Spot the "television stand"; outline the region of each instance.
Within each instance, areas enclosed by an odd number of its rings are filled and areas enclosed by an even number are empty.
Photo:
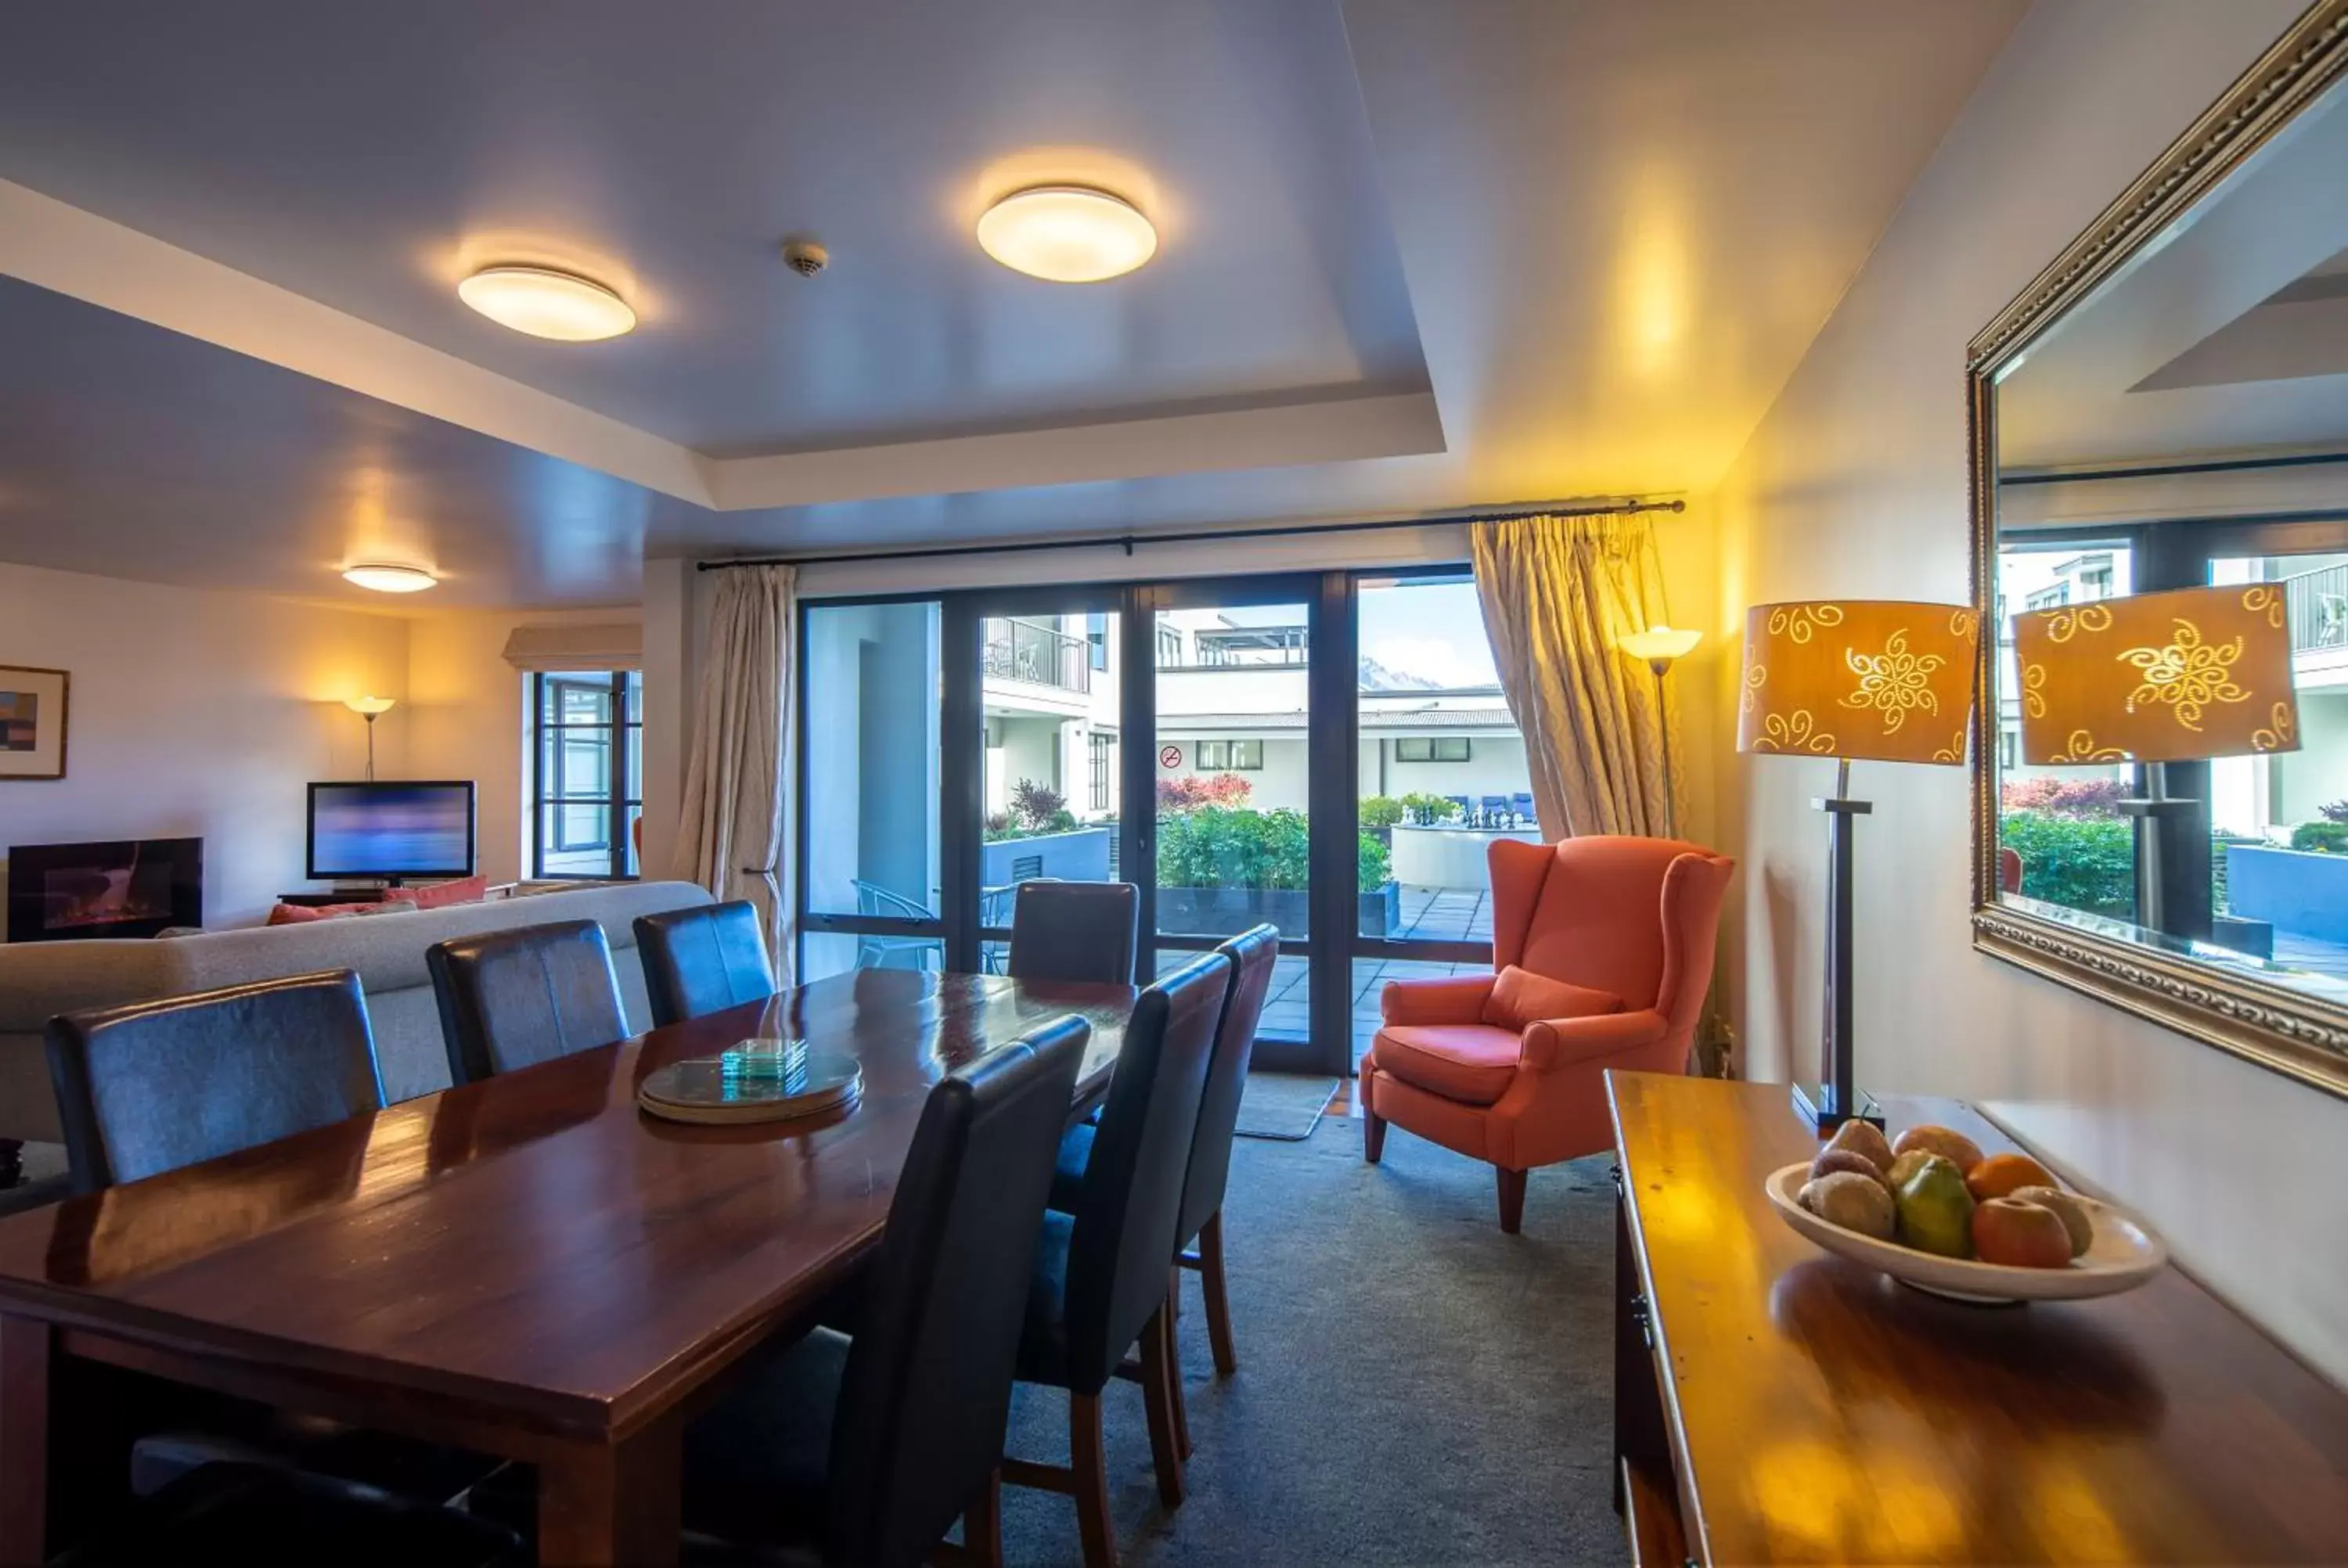
[[[386,886],[332,890],[324,892],[312,891],[280,893],[278,902],[301,907],[315,907],[345,904],[372,904],[385,901],[391,890]]]

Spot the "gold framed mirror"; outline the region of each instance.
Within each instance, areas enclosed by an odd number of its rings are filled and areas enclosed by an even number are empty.
[[[1972,927],[1976,948],[2337,1094],[2348,1096],[2348,0],[2322,0],[1971,343],[1968,351],[1973,600],[1984,624],[1976,688]]]

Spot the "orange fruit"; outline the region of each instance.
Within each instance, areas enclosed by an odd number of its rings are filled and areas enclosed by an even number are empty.
[[[1982,1159],[1966,1173],[1966,1184],[1977,1202],[2006,1197],[2020,1188],[2034,1186],[2054,1187],[2058,1185],[2052,1175],[2034,1160],[2018,1153],[2001,1153]]]

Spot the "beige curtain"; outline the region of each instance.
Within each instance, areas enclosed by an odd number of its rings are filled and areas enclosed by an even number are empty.
[[[675,875],[706,887],[720,899],[747,898],[759,909],[780,979],[790,981],[792,903],[788,897],[789,804],[784,781],[791,749],[793,682],[790,662],[797,648],[794,569],[784,565],[729,569],[719,574],[703,661],[675,860]]]
[[[1474,524],[1470,530],[1476,582],[1505,696],[1526,743],[1535,808],[1545,838],[1597,834],[1661,835],[1666,821],[1663,760],[1664,712],[1650,670],[1616,646],[1622,635],[1666,619],[1661,572],[1650,524],[1643,513],[1581,517],[1544,516]]]

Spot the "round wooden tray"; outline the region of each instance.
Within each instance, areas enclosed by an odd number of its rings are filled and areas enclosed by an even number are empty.
[[[2095,1235],[2088,1251],[2064,1268],[2028,1268],[1952,1258],[1877,1239],[1838,1226],[1801,1207],[1796,1198],[1808,1178],[1809,1163],[1790,1164],[1770,1174],[1764,1185],[1769,1201],[1788,1225],[1828,1251],[1877,1268],[1912,1286],[1959,1300],[1995,1304],[2042,1299],[2076,1299],[2120,1293],[2144,1284],[2168,1262],[2167,1247],[2149,1227],[2124,1210],[2074,1193],[2091,1215]]]
[[[670,1121],[703,1124],[736,1124],[782,1121],[832,1112],[857,1098],[861,1089],[861,1067],[853,1056],[808,1047],[797,1041],[753,1039],[717,1057],[682,1061],[660,1068],[646,1076],[638,1088],[638,1106],[646,1113]]]

